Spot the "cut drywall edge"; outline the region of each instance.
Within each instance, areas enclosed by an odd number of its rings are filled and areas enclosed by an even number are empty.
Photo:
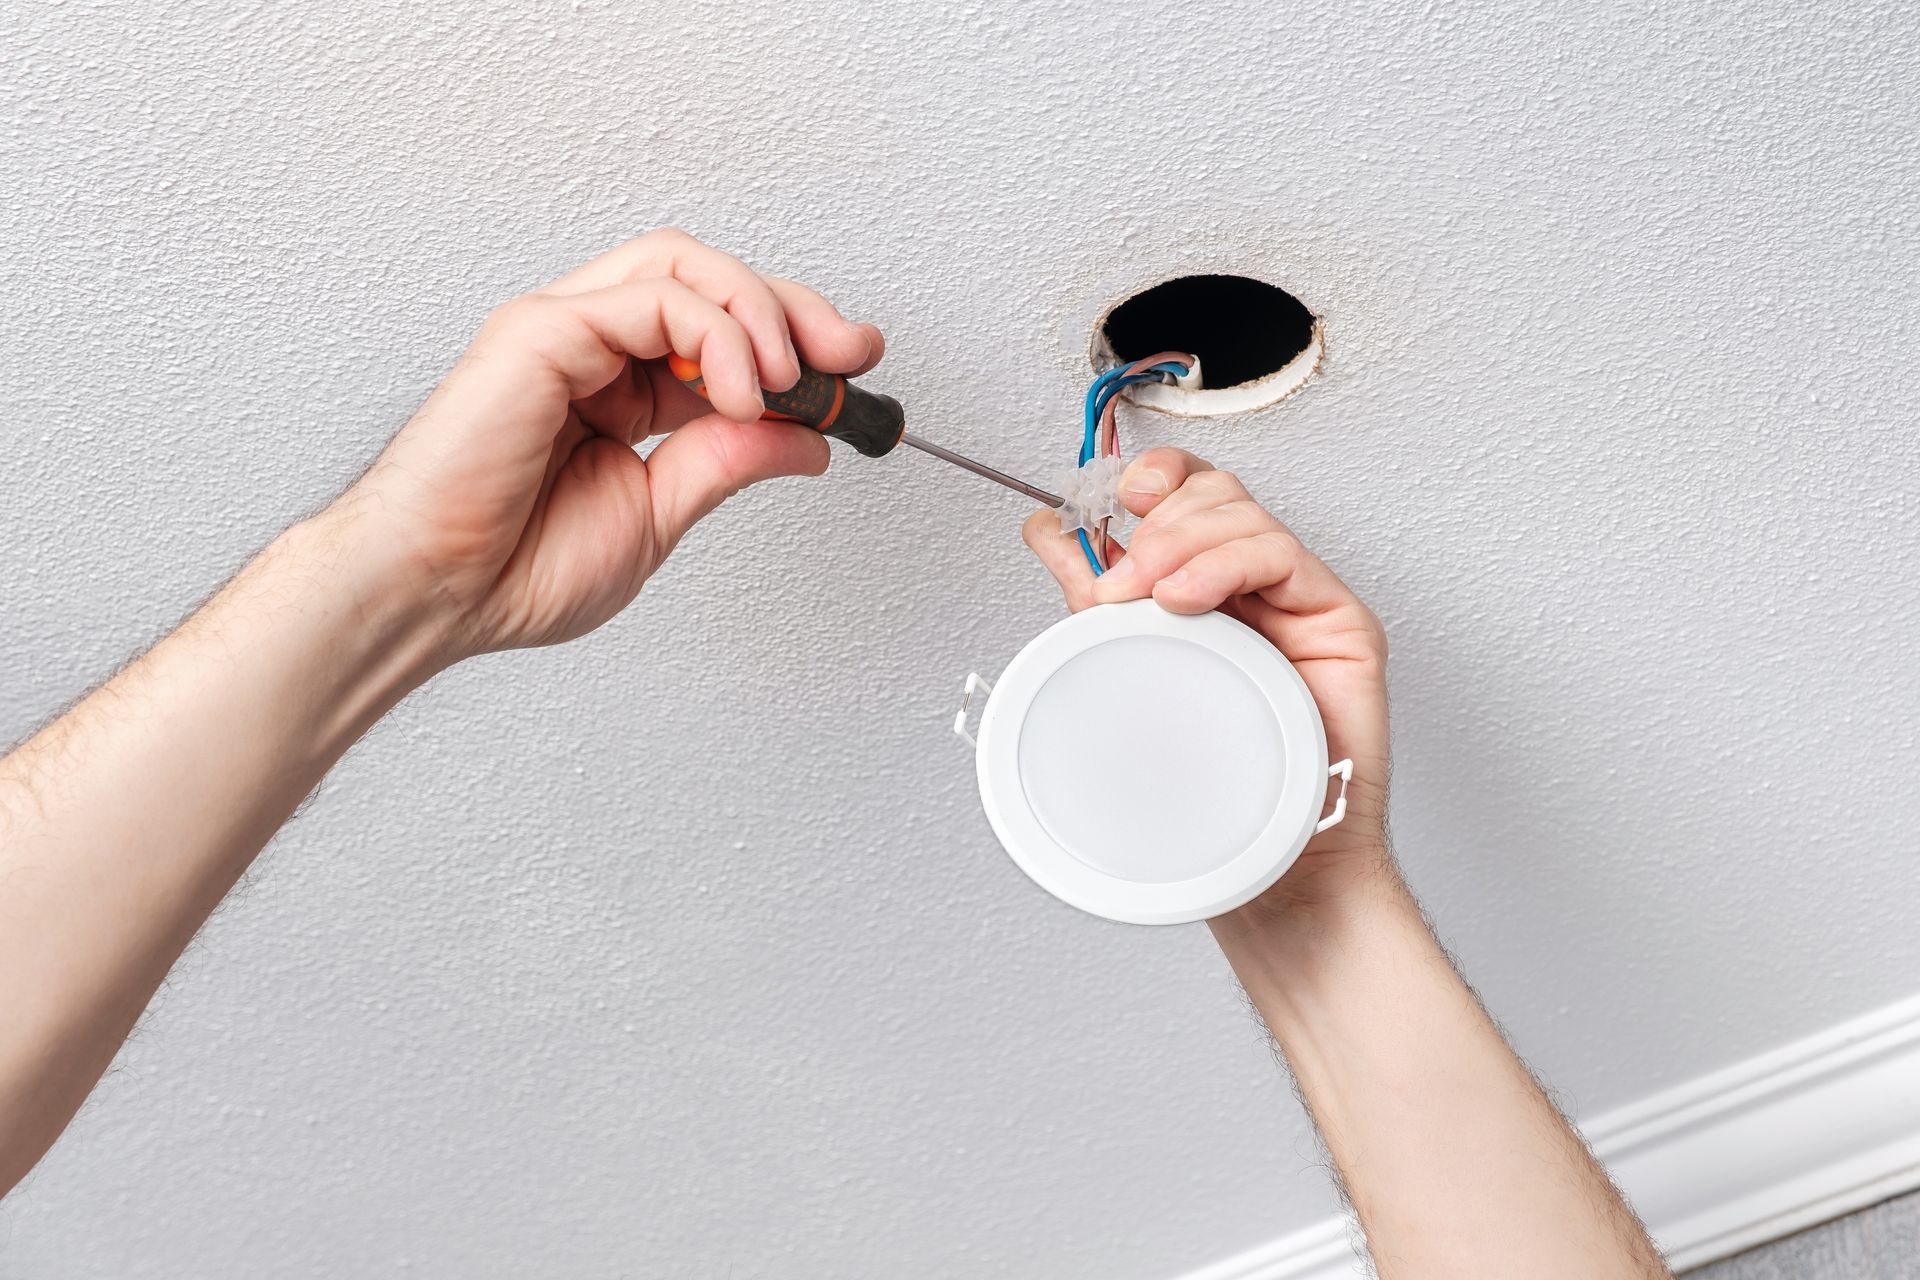
[[[1598,1117],[1580,1126],[1677,1271],[1703,1265],[1920,1187],[1920,997],[1913,997]],[[1188,1273],[1179,1280],[1333,1280],[1365,1274],[1349,1219],[1337,1217]]]

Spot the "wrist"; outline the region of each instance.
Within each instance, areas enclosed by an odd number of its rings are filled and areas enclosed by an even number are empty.
[[[1355,967],[1362,964],[1410,922],[1424,932],[1425,924],[1419,908],[1383,841],[1376,848],[1343,852],[1338,865],[1324,867],[1300,866],[1257,900],[1209,922],[1212,932],[1245,988],[1264,1011],[1287,1009],[1316,998],[1316,992],[1336,990]],[[1287,882],[1300,872],[1306,873],[1297,884]]]
[[[390,708],[454,660],[450,627],[403,557],[347,504],[339,503],[283,532],[230,588],[239,609],[256,609],[279,620],[280,625],[260,629],[259,641],[305,672],[308,720],[317,730],[316,750],[335,755]]]
[[[1277,943],[1289,938],[1303,938],[1341,927],[1407,891],[1383,829],[1360,830],[1350,821],[1312,838],[1292,867],[1273,886],[1252,901],[1218,919],[1235,934]]]

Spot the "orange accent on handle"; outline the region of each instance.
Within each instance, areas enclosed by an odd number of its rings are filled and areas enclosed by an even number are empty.
[[[824,434],[837,419],[845,403],[847,383],[845,379],[840,377],[833,377],[834,396],[832,405],[825,417],[818,427]]]
[[[705,399],[710,399],[710,394],[704,382],[703,370],[697,362],[673,353],[666,360],[673,376]],[[761,420],[796,422],[801,421],[789,415],[766,408],[761,415]],[[844,395],[843,390],[837,392],[835,410],[838,411],[840,398]]]

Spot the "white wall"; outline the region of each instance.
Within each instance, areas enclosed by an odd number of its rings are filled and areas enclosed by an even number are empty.
[[[901,397],[925,434],[1036,478],[1069,461],[1094,311],[1136,280],[1236,265],[1269,273],[1324,316],[1330,358],[1307,392],[1249,421],[1126,420],[1129,443],[1179,441],[1237,469],[1380,610],[1395,643],[1396,831],[1404,861],[1466,969],[1528,1056],[1582,1113],[1612,1106],[1920,988],[1915,608],[1920,602],[1916,105],[1910,8],[1776,4],[898,5],[215,3],[27,5],[1,31],[0,734],[21,733],[177,619],[268,536],[342,486],[444,371],[487,306],[664,220],[826,289],[893,339],[873,386]],[[1201,930],[1107,926],[1041,897],[997,850],[946,722],[966,670],[993,670],[1058,609],[1016,536],[1022,504],[921,458],[845,456],[826,480],[756,490],[699,530],[629,614],[581,645],[474,662],[411,700],[343,765],[197,947],[68,1139],[0,1213],[0,1273],[36,1276],[566,1275],[1163,1277],[1321,1218],[1330,1204],[1306,1129]]]

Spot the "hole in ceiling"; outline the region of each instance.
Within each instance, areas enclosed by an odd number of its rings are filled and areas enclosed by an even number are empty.
[[[1095,335],[1092,353],[1096,369],[1126,363],[1165,350],[1189,352],[1200,358],[1201,386],[1193,389],[1150,384],[1134,387],[1128,393],[1137,403],[1187,417],[1238,412],[1271,405],[1303,386],[1317,368],[1323,350],[1321,322],[1296,297],[1272,283],[1241,275],[1206,274],[1180,277],[1156,284],[1116,304],[1103,319]]]

